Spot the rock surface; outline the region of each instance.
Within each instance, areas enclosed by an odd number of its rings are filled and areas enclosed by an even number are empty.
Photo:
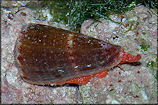
[[[60,104],[64,103],[71,104],[75,104],[79,103],[82,104],[89,103],[115,104],[136,103],[134,104],[151,103],[149,104],[157,103],[157,80],[154,76],[152,72],[152,68],[147,67],[147,63],[150,61],[156,61],[157,49],[157,18],[153,11],[143,6],[138,6],[134,10],[126,12],[122,16],[112,15],[111,18],[116,21],[121,22],[121,25],[107,20],[100,20],[103,22],[94,27],[98,23],[96,23],[87,29],[86,28],[92,21],[87,19],[83,24],[81,28],[81,32],[90,36],[104,40],[114,44],[120,45],[124,48],[126,52],[133,54],[141,54],[142,58],[140,61],[140,64],[123,64],[121,65],[123,69],[116,67],[110,70],[109,71],[106,77],[100,79],[96,77],[91,79],[86,85],[79,86],[79,90],[76,86],[63,86],[57,87],[45,86],[41,86],[29,84],[23,81],[18,73],[18,69],[14,66],[14,60],[13,51],[16,39],[20,30],[22,26],[30,22],[35,23],[50,24],[47,20],[43,21],[39,21],[35,19],[35,15],[34,11],[26,7],[14,8],[5,9],[7,8],[1,8],[2,13],[1,16],[1,49],[2,53],[1,58],[1,83],[1,100],[2,104]],[[145,52],[141,47],[142,41],[146,44],[151,46]],[[67,27],[63,25],[54,23],[50,25],[62,28],[67,29]],[[1,3],[5,5],[5,0]],[[131,30],[128,29],[133,25]]]

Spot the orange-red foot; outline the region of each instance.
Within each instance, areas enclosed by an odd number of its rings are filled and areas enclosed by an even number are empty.
[[[122,56],[120,64],[128,62],[136,62],[140,60],[141,59],[141,55],[137,54],[139,55],[135,56],[123,51],[123,58]]]
[[[102,71],[102,72],[91,75],[81,77],[69,80],[61,82],[56,83],[56,85],[68,83],[71,84],[85,85],[88,83],[89,79],[90,79],[95,76],[100,78],[105,77],[108,70],[106,70]]]
[[[99,73],[94,74],[94,76],[99,77],[97,78],[101,78],[105,77],[108,71],[109,70],[105,70]]]

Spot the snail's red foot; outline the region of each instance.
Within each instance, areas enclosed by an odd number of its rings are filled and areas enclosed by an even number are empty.
[[[69,84],[75,84],[82,85],[86,85],[91,78],[95,76],[99,78],[105,77],[107,73],[108,70],[104,70],[104,71],[91,75],[81,77],[69,80],[61,82],[57,82],[56,85],[68,83]]]
[[[141,55],[137,54],[139,55],[135,56],[123,51],[123,56],[121,61],[120,64],[127,62],[136,62],[140,60],[141,59]]]

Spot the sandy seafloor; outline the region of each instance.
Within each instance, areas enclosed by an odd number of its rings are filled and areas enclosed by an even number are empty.
[[[108,71],[107,76],[103,78],[99,78],[95,77],[90,79],[86,85],[79,86],[79,88],[71,86],[62,86],[58,87],[44,86],[33,85],[23,81],[18,73],[18,69],[14,66],[14,60],[13,51],[16,39],[20,30],[23,25],[30,23],[38,23],[45,24],[53,26],[60,28],[68,29],[70,28],[61,24],[50,22],[50,16],[49,11],[43,11],[46,20],[40,21],[36,18],[35,11],[29,8],[24,7],[30,1],[15,1],[9,2],[3,1],[1,11],[1,103],[4,104],[63,104],[61,103],[74,104],[125,104],[129,103],[142,104],[142,103],[151,104],[157,103],[157,80],[155,77],[157,69],[149,67],[147,67],[147,64],[152,61],[156,62],[157,52],[157,18],[156,13],[152,10],[145,7],[141,5],[132,10],[125,13],[119,16],[117,15],[112,15],[111,18],[115,21],[123,23],[119,24],[106,20],[101,19],[102,23],[96,23],[91,26],[87,29],[86,27],[92,23],[92,20],[87,20],[83,23],[81,28],[81,32],[85,34],[123,47],[125,51],[131,54],[135,55],[140,54],[142,58],[139,63],[129,64],[121,64],[123,70],[118,66]],[[142,43],[150,46],[145,52],[141,47]],[[132,30],[128,30],[132,24]],[[4,7],[10,7],[8,8],[2,8]]]

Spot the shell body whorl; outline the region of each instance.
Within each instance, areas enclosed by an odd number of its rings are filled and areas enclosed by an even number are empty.
[[[78,33],[72,32],[65,30],[49,26],[38,24],[28,24],[30,25],[23,26],[23,27],[17,39],[14,51],[15,59],[17,67],[18,66],[21,77],[26,81],[30,83],[43,85],[53,83],[60,82],[75,78],[84,76],[89,75],[100,72],[105,69],[109,69],[117,65],[121,62],[122,52],[122,48],[119,46],[111,44],[101,40],[90,37],[89,36]]]

